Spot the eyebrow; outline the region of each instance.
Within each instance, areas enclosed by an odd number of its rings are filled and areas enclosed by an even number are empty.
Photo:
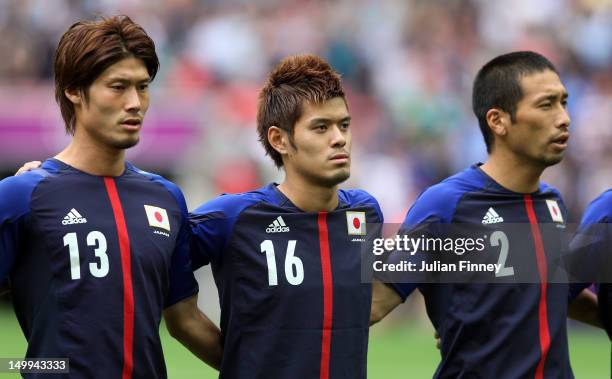
[[[125,83],[136,82],[140,83],[145,82],[150,82],[150,77],[141,77],[134,80],[130,80],[129,78],[122,76],[112,76],[108,78],[107,77],[106,82],[121,82]]]
[[[323,123],[327,123],[331,121],[334,121],[334,119],[327,118],[323,117],[318,117],[320,118],[315,118],[310,121],[309,124],[312,125],[323,122]],[[340,122],[344,122],[351,121],[351,117],[349,115],[338,120]]]
[[[567,92],[563,91],[560,95],[558,94],[548,94],[542,95],[536,98],[535,101],[536,103],[540,102],[544,100],[554,101],[558,99],[560,96],[561,100],[566,100],[569,96]]]

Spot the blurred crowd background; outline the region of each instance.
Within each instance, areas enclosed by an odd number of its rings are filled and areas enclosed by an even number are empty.
[[[142,25],[155,40],[162,68],[152,87],[152,101],[140,145],[129,154],[130,160],[144,169],[160,172],[176,181],[183,188],[190,208],[220,193],[246,191],[268,181],[282,178],[256,140],[255,125],[257,94],[272,66],[289,54],[313,53],[323,56],[342,74],[354,122],[353,175],[347,186],[365,188],[378,198],[389,221],[401,221],[408,207],[425,187],[473,163],[486,159],[484,144],[471,109],[471,85],[477,69],[494,56],[514,50],[525,49],[541,52],[557,65],[570,95],[571,145],[563,163],[548,172],[545,179],[561,189],[575,221],[587,203],[612,183],[612,6],[611,0],[519,0],[505,1],[467,0],[395,0],[305,1],[301,0],[225,1],[167,0],[13,0],[0,2],[0,116],[0,171],[7,175],[26,160],[43,159],[58,152],[68,141],[53,95],[52,64],[54,51],[61,34],[77,19],[124,13]]]

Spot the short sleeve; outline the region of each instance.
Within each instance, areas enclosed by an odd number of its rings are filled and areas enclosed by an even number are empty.
[[[443,182],[428,189],[422,193],[408,212],[402,224],[398,233],[401,236],[413,237],[417,238],[422,236],[435,237],[440,234],[439,224],[450,223],[461,193],[453,188],[451,184],[447,182]],[[390,282],[386,281],[397,293],[404,300],[416,289],[420,287],[422,283],[415,281],[396,281]],[[410,257],[411,262],[419,266],[423,255],[417,253]],[[387,263],[394,263],[394,259],[399,259],[399,254],[390,253],[387,259]]]
[[[32,193],[39,182],[43,179],[42,170],[35,170],[18,176],[10,177],[0,181],[0,282],[3,282],[9,274],[12,268],[16,257],[21,247],[21,243],[27,234],[28,228],[30,209],[30,204]]]
[[[603,281],[608,281],[612,277],[612,273],[610,269],[610,246],[611,242],[610,233],[611,229],[610,222],[610,215],[612,212],[612,191],[608,191],[596,199],[589,205],[585,211],[577,231],[570,244],[570,253],[565,259],[568,270],[573,276],[575,280],[584,281],[587,286],[592,282]],[[580,291],[571,293],[576,296]]]
[[[190,241],[191,235],[186,210],[182,222],[181,228],[172,257],[169,273],[170,282],[168,294],[165,306],[170,306],[197,293],[198,293],[198,285],[193,273],[193,269],[190,257]]]
[[[263,196],[261,191],[256,191],[252,192],[239,194],[228,194],[222,195],[196,208],[189,216],[192,234],[191,251],[191,256],[193,263],[195,269],[210,263],[218,263],[222,258],[223,253],[231,237],[234,226],[242,211],[251,206],[261,201]]]
[[[189,226],[188,213],[185,200],[183,195],[179,188],[173,183],[168,181],[157,175],[150,174],[153,180],[162,184],[170,193],[175,199],[180,210],[181,219],[179,235],[178,235],[172,255],[169,270],[169,287],[164,306],[166,308],[198,293],[198,284],[193,273],[189,250],[191,234]]]

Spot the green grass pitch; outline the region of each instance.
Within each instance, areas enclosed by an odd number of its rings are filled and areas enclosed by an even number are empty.
[[[385,321],[380,325],[373,327],[371,331],[368,363],[370,379],[380,379],[431,378],[439,357],[435,345],[432,328],[422,321],[415,325],[398,326],[397,320],[393,326],[385,325]],[[605,333],[589,327],[571,326],[569,335],[571,360],[576,379],[597,379],[610,378],[610,344]],[[201,363],[179,344],[169,336],[163,325],[161,331],[169,378],[185,378],[212,379],[217,377],[214,371]],[[0,357],[11,358],[24,357],[26,343],[12,311],[5,308],[0,308]],[[0,374],[0,378],[20,378],[14,374]]]

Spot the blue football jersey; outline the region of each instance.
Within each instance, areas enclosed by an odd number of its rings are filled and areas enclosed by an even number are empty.
[[[199,207],[190,215],[195,236],[192,248],[192,259],[197,266],[210,263],[219,293],[224,351],[220,378],[278,379],[313,378],[366,378],[368,329],[371,300],[371,284],[361,282],[361,248],[372,225],[382,223],[382,215],[375,199],[361,190],[339,190],[339,206],[332,212],[309,213],[298,210],[275,186],[271,184],[256,191],[234,195],[224,195]]]
[[[48,159],[40,168],[0,182],[0,281],[9,276],[15,312],[28,343],[27,358],[69,358],[70,378],[166,378],[166,373],[159,333],[162,309],[198,292],[194,279],[189,258],[190,230],[184,198],[177,187],[159,176],[144,172],[127,163],[125,172],[119,177],[104,177],[89,175],[54,159]],[[54,377],[47,374],[29,374],[25,377]]]
[[[584,226],[601,223],[612,223],[612,189],[609,189],[601,194],[601,195],[591,202],[585,211],[583,216],[581,220],[581,226]]]
[[[612,283],[612,269],[612,230],[612,188],[601,194],[600,196],[591,202],[585,211],[579,227],[578,232],[572,244],[579,254],[585,254],[587,258],[592,264],[585,265],[592,269],[591,272],[597,272],[602,282],[598,284],[598,303],[602,322],[610,338],[612,338]],[[588,239],[588,243],[583,242]]]
[[[539,279],[539,283],[443,283],[421,284],[400,283],[390,284],[404,300],[417,286],[424,295],[428,315],[441,338],[441,360],[434,378],[494,378],[498,379],[533,378],[573,378],[568,353],[566,326],[568,295],[568,285],[547,283],[549,254],[568,248],[564,237],[567,214],[559,192],[543,183],[535,193],[527,194],[515,193],[504,188],[483,172],[477,164],[427,189],[419,198],[407,214],[402,229],[410,233],[410,228],[426,229],[431,233],[441,230],[443,224],[484,225],[508,223],[529,225],[521,239],[532,253],[530,265]],[[544,229],[543,223],[556,224],[554,228]],[[509,262],[513,253],[510,245]]]

